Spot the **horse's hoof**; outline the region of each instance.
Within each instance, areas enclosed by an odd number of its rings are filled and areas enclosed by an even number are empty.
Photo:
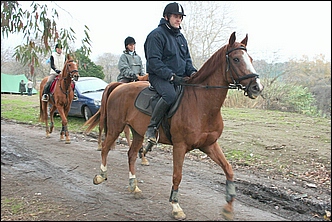
[[[143,195],[141,190],[136,186],[135,190],[133,191],[134,193],[134,198],[136,199],[140,199]]]
[[[234,218],[234,213],[224,208],[223,208],[221,213],[222,217],[226,220],[233,220]]]
[[[128,187],[128,191],[134,194],[134,198],[136,199],[140,199],[143,195],[142,192],[138,187],[137,185],[133,191],[132,191],[130,187]]]
[[[95,150],[100,151],[102,150],[101,147],[99,147]]]
[[[94,179],[93,180],[93,184],[97,185],[103,182],[104,180],[105,182],[105,178],[100,175],[95,175]]]
[[[66,139],[65,144],[70,144],[72,142],[67,140]]]
[[[149,166],[149,162],[146,160],[142,160],[141,163],[142,166]]]
[[[183,211],[176,211],[178,212],[174,211],[172,213],[173,217],[177,220],[183,220],[187,217],[186,216]]]

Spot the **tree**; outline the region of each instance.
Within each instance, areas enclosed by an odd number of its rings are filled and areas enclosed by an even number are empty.
[[[212,1],[186,1],[182,4],[185,10],[186,17],[184,19],[182,24],[183,32],[186,37],[191,54],[194,65],[198,68],[219,49],[222,45],[226,44],[231,33],[232,25],[231,25],[233,21],[231,16],[229,7],[226,3],[222,2]]]
[[[95,63],[91,61],[89,57],[88,57],[84,54],[83,49],[80,49],[75,52],[75,56],[78,61],[79,65],[79,72],[80,76],[85,77],[97,77],[104,80],[105,76],[103,72],[103,67],[95,64]]]
[[[105,53],[100,56],[98,56],[96,63],[97,64],[103,67],[104,72],[105,76],[105,81],[108,82],[115,82],[117,81],[117,77],[119,73],[118,64],[119,58],[120,60],[120,55],[116,55],[111,53]]]
[[[23,10],[23,7],[16,1],[1,1],[1,31],[2,37],[8,37],[9,34],[23,34],[24,43],[15,47],[14,58],[24,65],[29,65],[30,69],[30,75],[33,76],[35,66],[39,66],[40,61],[38,56],[49,56],[51,51],[51,45],[54,45],[59,42],[65,50],[65,53],[71,53],[70,44],[76,41],[75,32],[70,26],[69,30],[64,28],[58,28],[57,23],[57,19],[59,19],[59,14],[55,8],[51,9],[50,15],[48,15],[49,10],[46,4],[42,5],[38,3],[32,2],[30,6],[30,10]],[[88,34],[89,28],[85,26],[84,30],[85,36],[82,40],[82,44],[81,49],[85,55],[89,55],[91,52],[90,45],[91,47],[91,41]]]

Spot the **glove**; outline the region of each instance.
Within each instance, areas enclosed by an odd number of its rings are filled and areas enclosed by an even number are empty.
[[[171,82],[175,83],[176,84],[181,84],[187,81],[188,77],[180,77],[175,74],[173,74],[171,78]]]
[[[54,71],[58,74],[60,74],[61,71],[57,69]]]
[[[138,79],[137,75],[135,74],[132,75],[132,80],[135,81],[139,80]]]

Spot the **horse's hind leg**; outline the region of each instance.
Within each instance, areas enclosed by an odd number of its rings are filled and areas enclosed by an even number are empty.
[[[226,158],[219,145],[218,145],[216,141],[213,145],[201,149],[199,149],[205,153],[214,161],[220,166],[221,166],[226,176],[226,196],[225,196],[227,204],[223,207],[222,212],[222,216],[227,220],[233,220],[234,216],[233,203],[235,199],[236,193],[234,181],[234,175],[232,167],[226,159]]]
[[[142,145],[144,137],[140,136],[136,131],[132,130],[133,138],[132,144],[131,145],[128,151],[127,156],[128,154],[129,172],[129,185],[128,190],[132,193],[133,193],[135,198],[140,198],[142,195],[142,191],[138,188],[137,184],[137,180],[136,175],[135,176],[136,170],[135,165],[138,153],[139,150]]]
[[[58,108],[58,111],[61,117],[62,121],[62,128],[60,134],[60,141],[64,141],[64,139],[66,144],[70,144],[71,143],[69,135],[68,126],[67,128],[68,124],[67,115],[68,111],[63,109],[64,108]]]
[[[50,128],[49,133],[52,133],[54,128],[54,115],[56,108],[54,105],[50,108],[49,116],[50,114]],[[47,108],[48,110],[48,107]]]
[[[141,159],[141,165],[145,166],[149,166],[149,163],[146,157],[147,152],[149,151],[151,151],[151,150],[153,146],[154,145],[150,143],[149,142],[145,150],[143,147],[144,146],[142,146],[139,151],[139,155]],[[147,151],[145,152],[143,151]]]
[[[93,182],[96,186],[97,185],[101,183],[106,180],[107,180],[107,157],[109,152],[111,148],[114,149],[115,140],[117,139],[122,130],[120,130],[112,134],[111,135],[111,130],[108,130],[107,134],[106,134],[104,142],[102,142],[101,157],[102,161],[101,162],[100,170],[100,174],[95,175]]]
[[[48,102],[41,101],[42,113],[41,112],[42,118],[42,119],[45,124],[46,130],[45,128],[46,134],[46,138],[50,138],[50,132],[51,134],[48,124],[48,112],[47,114],[48,106]]]

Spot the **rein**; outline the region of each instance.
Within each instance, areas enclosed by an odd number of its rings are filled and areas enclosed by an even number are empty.
[[[65,86],[67,86],[66,90],[63,90],[62,86],[61,88],[61,84],[59,84],[60,88],[62,93],[66,95],[67,98],[69,91],[70,86],[71,88],[71,80],[69,84],[68,85],[66,81],[68,76],[68,75],[65,77],[60,79],[63,79],[65,83]],[[69,76],[72,81],[73,75],[73,73],[77,73],[78,71],[79,70],[75,70],[69,71],[68,67],[68,63],[73,62],[73,60],[70,60],[66,65],[66,69],[68,74],[69,72]]]
[[[243,80],[255,77],[256,78],[258,78],[260,76],[256,74],[250,74],[240,77],[239,76],[233,69],[229,60],[229,54],[234,51],[237,50],[243,50],[247,51],[248,50],[244,47],[238,47],[240,48],[235,48],[230,50],[227,52],[226,53],[226,59],[227,65],[226,72],[228,72],[231,68],[234,72],[239,78],[235,80],[232,75],[230,75],[233,82],[234,83],[231,83],[227,86],[213,86],[207,85],[195,84],[181,83],[181,85],[188,86],[206,88],[206,89],[213,88],[220,88],[233,89],[244,90],[247,88],[241,84],[239,83]]]

